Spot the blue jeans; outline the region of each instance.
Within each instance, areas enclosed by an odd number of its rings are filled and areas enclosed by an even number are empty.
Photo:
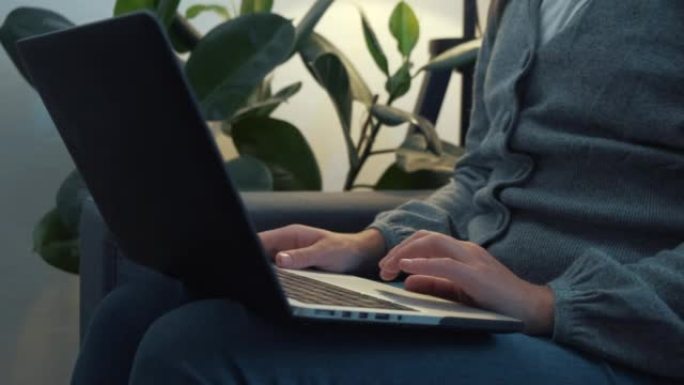
[[[404,329],[388,327],[359,327],[324,325],[284,325],[269,322],[250,313],[239,304],[226,300],[193,301],[179,284],[170,281],[166,284],[147,285],[131,284],[118,288],[104,300],[91,323],[73,374],[72,384],[131,384],[135,385],[212,384],[512,384],[596,385],[605,384],[627,385],[656,383],[652,378],[579,353],[545,339],[518,334],[502,335],[468,334],[431,330]]]

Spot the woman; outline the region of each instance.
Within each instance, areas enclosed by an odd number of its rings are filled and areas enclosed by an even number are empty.
[[[407,272],[407,289],[468,302],[524,320],[527,335],[472,336],[426,331],[274,325],[247,312],[238,304],[225,300],[192,302],[175,282],[148,288],[128,286],[117,290],[104,302],[92,324],[74,374],[74,383],[188,384],[277,383],[428,383],[627,384],[672,383],[684,380],[684,180],[684,22],[684,3],[678,0],[515,0],[495,3],[476,70],[475,105],[467,141],[467,154],[457,167],[452,182],[424,202],[412,202],[381,215],[360,234],[339,234],[296,225],[259,234],[265,246],[281,267],[353,272],[378,265],[381,278],[389,280]]]

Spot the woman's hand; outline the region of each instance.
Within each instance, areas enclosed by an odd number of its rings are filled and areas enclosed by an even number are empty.
[[[376,263],[385,254],[385,241],[379,230],[371,229],[355,234],[348,234],[338,233],[301,225],[291,225],[286,227],[260,233],[259,235],[266,251],[275,261],[280,268],[301,269],[314,267],[326,271],[339,273],[362,272],[375,268]]]
[[[418,231],[395,248],[384,258],[380,261],[381,277],[386,280],[395,279],[401,271],[410,274],[405,283],[407,290],[440,297],[478,306],[520,319],[525,323],[527,334],[547,334],[552,331],[553,321],[554,299],[550,288],[533,284],[519,278],[484,249],[473,243],[460,241],[446,235],[425,231]]]

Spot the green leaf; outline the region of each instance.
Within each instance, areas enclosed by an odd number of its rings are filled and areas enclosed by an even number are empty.
[[[342,61],[335,54],[329,53],[317,58],[313,65],[314,72],[318,81],[327,92],[333,101],[336,110],[343,129],[343,133],[348,152],[349,161],[352,168],[357,166],[359,162],[359,157],[354,144],[351,134],[352,102],[353,102],[349,77]]]
[[[394,75],[391,76],[387,81],[385,87],[390,96],[390,103],[398,99],[408,93],[411,87],[412,82],[412,78],[410,72],[411,63],[405,62]]]
[[[198,99],[206,120],[224,120],[232,116],[239,109],[244,106],[246,100],[260,82],[281,63],[289,57],[294,41],[294,28],[289,21],[278,15],[267,13],[257,13],[244,16],[225,22],[211,31],[204,37],[193,51],[185,67],[185,71]]]
[[[329,41],[317,33],[313,33],[309,39],[300,47],[299,52],[304,63],[311,73],[316,77],[315,72],[313,68],[313,64],[320,56],[331,53],[337,56],[342,62],[349,78],[351,90],[354,100],[358,101],[369,108],[373,103],[373,96],[367,84],[363,79],[360,73],[346,56],[336,47]]]
[[[86,198],[90,195],[86,185],[78,171],[74,170],[67,177],[58,190],[56,198],[56,206],[62,222],[74,233],[78,233],[78,229],[80,221],[82,205]]]
[[[269,76],[257,85],[257,86],[250,95],[247,100],[246,104],[247,106],[264,101],[272,97],[272,85],[273,77]]]
[[[294,126],[287,122],[270,118],[250,118],[237,121],[232,128],[232,137],[236,147],[241,156],[252,156],[264,162],[271,172],[275,191],[321,190],[322,186],[320,171],[310,146],[299,130]]]
[[[419,129],[426,142],[426,149],[437,155],[441,155],[442,151],[441,143],[435,128],[433,124],[424,117],[389,106],[376,104],[371,109],[371,114],[383,124],[392,127],[400,125],[405,123],[409,123]]]
[[[241,5],[241,15],[252,14],[250,13],[269,12],[272,10],[273,4],[273,0],[242,0]]]
[[[226,162],[226,169],[230,176],[233,183],[239,191],[273,191],[273,178],[266,164],[251,156],[246,155]]]
[[[447,142],[441,141],[440,146],[443,149],[441,154],[437,155],[428,149],[427,142],[424,136],[420,134],[414,133],[408,135],[405,140],[396,153],[397,157],[397,165],[404,171],[408,173],[425,170],[449,174],[453,172],[458,160],[465,154],[465,149]]]
[[[286,100],[297,94],[302,89],[303,85],[304,84],[300,81],[301,82],[297,82],[285,87],[277,92],[274,96],[276,98],[285,98],[285,101]]]
[[[272,97],[272,85],[273,77],[269,76],[257,85],[257,86],[248,97],[243,107],[234,113],[233,116],[222,122],[221,127],[222,132],[228,136],[231,136],[232,126],[233,123],[241,119],[252,116],[258,116],[262,106],[261,104]]]
[[[230,13],[226,7],[216,4],[197,4],[190,6],[186,11],[184,16],[188,19],[193,19],[199,16],[200,14],[210,12],[216,14],[226,20],[231,18]]]
[[[419,70],[420,71],[458,70],[466,67],[475,64],[480,49],[482,44],[482,39],[476,39],[456,46],[444,52],[433,59]]]
[[[409,173],[403,170],[395,163],[388,168],[377,183],[375,187],[376,190],[419,190],[426,189],[433,190],[443,186],[448,183],[451,177],[452,173],[443,173],[431,171],[420,171]]]
[[[53,209],[42,218],[33,230],[33,250],[41,256],[47,263],[64,271],[76,274],[79,272],[79,263],[80,255],[78,238],[76,234],[71,231],[67,225],[63,223],[57,210]]]
[[[229,123],[229,127],[235,122],[242,119],[253,117],[266,117],[271,115],[281,104],[286,102],[301,90],[302,86],[302,82],[297,82],[281,90],[271,97],[266,99],[262,99],[251,103],[237,111]]]
[[[295,50],[299,50],[306,41],[308,41],[314,31],[315,27],[333,2],[335,0],[317,0],[305,15],[296,27]]]
[[[0,29],[0,42],[6,51],[11,60],[29,84],[33,84],[18,54],[16,46],[16,42],[21,39],[46,33],[73,27],[74,24],[62,16],[54,12],[39,8],[21,7],[15,9],[9,13]]]
[[[420,33],[420,29],[419,22],[413,10],[405,1],[401,1],[395,8],[390,18],[390,31],[397,41],[398,43],[399,52],[403,55],[404,58],[408,58],[417,44]]]
[[[377,37],[377,36],[365,14],[361,11],[362,24],[366,45],[370,53],[378,67],[383,73],[389,76],[389,67],[388,60]]]
[[[156,7],[158,0],[116,0],[113,13],[114,13],[114,16],[118,16],[129,13],[143,10],[156,11]]]

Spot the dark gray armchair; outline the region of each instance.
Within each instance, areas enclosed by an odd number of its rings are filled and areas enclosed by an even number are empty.
[[[258,231],[280,227],[294,223],[304,224],[342,232],[352,232],[361,230],[371,222],[377,213],[393,208],[411,199],[421,199],[428,195],[429,191],[408,191],[404,192],[371,192],[337,193],[302,192],[256,193],[244,193],[243,198],[255,227]],[[88,199],[84,205],[81,223],[80,300],[80,322],[82,335],[88,324],[91,316],[98,304],[109,292],[122,283],[139,280],[151,281],[162,278],[158,273],[134,263],[123,256],[108,231],[93,201]]]

